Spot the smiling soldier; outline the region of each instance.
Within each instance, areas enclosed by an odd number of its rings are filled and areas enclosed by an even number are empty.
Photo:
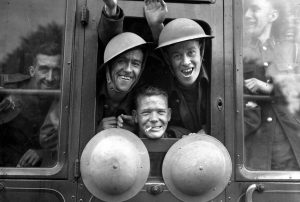
[[[15,167],[15,166],[24,167],[39,166],[42,160],[43,155],[39,141],[39,130],[44,121],[50,107],[52,103],[56,100],[54,96],[41,94],[37,95],[25,94],[9,94],[0,104],[0,129],[1,133],[0,138],[0,166]],[[28,78],[16,84],[19,89],[50,90],[59,89],[60,85],[61,71],[61,43],[50,42],[50,43],[45,42],[45,43],[38,46],[37,48],[33,47],[33,52],[34,58],[33,65],[29,67],[29,73]],[[5,108],[1,107],[6,103],[10,103]]]
[[[189,130],[190,132],[195,133],[208,129],[207,124],[209,120],[209,82],[207,72],[203,62],[206,40],[207,40],[213,37],[206,34],[203,29],[199,24],[192,20],[184,18],[179,18],[170,22],[164,27],[163,22],[166,16],[167,11],[167,7],[164,1],[147,0],[145,3],[145,15],[149,26],[152,32],[154,39],[158,39],[158,49],[160,49],[172,75],[170,82],[166,85],[166,89],[169,95],[169,103],[172,110],[172,117],[169,125],[183,127]],[[164,88],[164,86],[159,85],[161,79],[159,79],[156,85]]]
[[[136,110],[133,110],[133,114],[134,120],[139,126],[139,137],[147,137],[151,139],[157,139],[162,137],[166,137],[165,132],[167,128],[169,122],[171,118],[171,110],[168,106],[168,96],[166,92],[160,89],[153,87],[149,87],[142,89],[137,93],[136,98]]]
[[[123,128],[127,129],[131,131],[135,131],[135,124],[131,121],[126,120],[132,120],[131,112],[133,108],[133,94],[143,71],[148,53],[148,43],[142,38],[136,34],[131,32],[122,32],[124,14],[122,9],[117,4],[117,0],[103,0],[104,6],[102,10],[101,17],[98,27],[99,38],[102,44],[105,45],[104,56],[104,62],[98,70],[97,82],[97,107],[96,118],[97,132],[110,128],[117,128],[117,117],[122,114],[122,117],[125,121]]]

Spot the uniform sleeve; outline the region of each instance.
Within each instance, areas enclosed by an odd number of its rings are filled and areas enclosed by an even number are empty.
[[[245,137],[250,134],[254,132],[260,127],[261,123],[261,108],[260,106],[256,106],[258,107],[250,108],[245,107],[244,112],[244,131]]]
[[[40,129],[39,140],[41,147],[45,149],[55,149],[57,145],[58,139],[59,116],[59,105],[60,107],[59,101],[55,101],[50,108],[48,113],[43,124]]]
[[[110,39],[119,34],[122,33],[123,29],[124,14],[122,9],[118,6],[117,9],[117,16],[112,18],[108,17],[105,13],[104,8],[103,8],[98,26],[98,34],[100,39],[104,46],[106,46]]]

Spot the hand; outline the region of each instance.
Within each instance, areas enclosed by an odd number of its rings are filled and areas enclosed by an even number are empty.
[[[41,133],[40,134],[39,141],[42,148],[47,149],[52,149],[56,148],[56,147],[58,143],[58,131],[55,129],[50,130],[52,131],[48,131]]]
[[[182,138],[184,138],[191,135],[200,134],[199,132],[201,131],[197,132],[199,133],[190,133],[186,135],[183,135]],[[201,132],[201,134],[202,134],[202,133]]]
[[[0,102],[0,112],[3,112],[9,109],[14,109],[15,105],[15,104],[11,97],[10,96],[5,98]]]
[[[273,88],[273,84],[267,83],[262,81],[255,78],[249,78],[251,79],[247,79],[243,82],[245,83],[245,87],[251,91],[252,93],[256,94],[261,93],[266,94],[270,94],[272,92]]]
[[[256,102],[250,101],[248,101],[245,105],[246,108],[254,108],[258,106]]]
[[[204,129],[199,130],[196,134],[204,134],[205,136],[206,133]]]
[[[29,150],[26,151],[28,152],[25,152],[19,161],[17,165],[17,167],[28,167],[35,166],[41,159],[42,155],[42,151],[40,150],[29,149]]]
[[[106,129],[113,128],[117,128],[117,118],[115,117],[106,117],[102,119],[98,127],[98,130],[97,131],[99,132]]]
[[[162,0],[145,0],[144,12],[149,26],[151,27],[160,26],[164,21],[168,12],[166,3]]]
[[[130,115],[126,115],[122,114],[117,117],[117,128],[122,128],[128,130],[132,132],[135,132],[135,124],[134,117]]]
[[[111,16],[115,16],[117,12],[117,0],[103,0],[104,4],[105,2],[105,6],[104,8],[107,15],[111,17]]]

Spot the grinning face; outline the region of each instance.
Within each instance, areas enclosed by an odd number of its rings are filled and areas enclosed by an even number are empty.
[[[198,40],[189,40],[191,41],[186,41],[178,43],[167,48],[167,51],[168,55],[172,68],[172,70],[175,75],[175,76],[180,83],[184,86],[190,86],[194,84],[198,77],[201,69],[202,61],[201,55],[200,52],[200,45]]]
[[[139,130],[142,135],[152,139],[157,139],[162,137],[166,130],[171,117],[171,110],[168,106],[168,102],[166,97],[162,95],[152,95],[150,96],[144,96],[138,97],[137,109],[134,112],[135,121],[139,126]]]
[[[141,72],[143,60],[143,53],[141,49],[135,49],[124,53],[118,56],[113,62],[111,68],[111,75],[112,81],[114,84],[117,90],[124,92],[127,92],[137,80],[138,79]]]
[[[61,66],[60,61],[61,57],[60,55],[56,55],[52,56],[43,54],[39,54],[36,56],[36,60],[35,65],[30,68],[30,74],[32,78],[33,87],[37,89],[58,89],[60,84],[61,70]]]
[[[253,37],[260,38],[261,36],[268,37],[270,36],[264,36],[266,35],[270,35],[271,27],[273,22],[277,19],[278,15],[278,11],[274,9],[270,1],[268,0],[248,0],[248,6],[245,13],[245,33]]]

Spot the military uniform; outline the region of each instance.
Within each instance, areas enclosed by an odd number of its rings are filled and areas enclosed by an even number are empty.
[[[41,99],[37,96],[29,95],[16,94],[12,94],[4,97],[9,100],[13,103],[9,109],[0,112],[0,132],[1,130],[0,139],[0,166],[12,166],[12,167],[16,166],[18,162],[25,152],[29,149],[40,149],[39,138],[39,130],[44,120],[53,99],[49,97]],[[26,89],[29,79],[30,78],[23,75],[17,74],[15,78],[13,74],[5,77],[8,78],[12,78],[6,81],[3,86],[5,87],[9,86],[10,87],[15,86],[21,89]]]
[[[288,111],[288,106],[286,101],[282,96],[282,92],[274,81],[274,89],[272,93],[274,97],[273,101],[261,101],[257,102],[258,106],[255,108],[245,110],[245,132],[246,154],[246,166],[251,169],[266,170],[299,170],[300,160],[300,121],[296,120],[295,116]],[[244,58],[244,75],[245,79],[250,78],[257,78],[265,82],[272,83],[275,77],[283,73],[288,73],[295,67],[295,63],[297,56],[294,55],[294,44],[289,42],[277,42],[271,37],[265,44],[261,44],[257,41],[253,43],[248,47],[251,53]],[[281,100],[276,98],[281,97]]]

